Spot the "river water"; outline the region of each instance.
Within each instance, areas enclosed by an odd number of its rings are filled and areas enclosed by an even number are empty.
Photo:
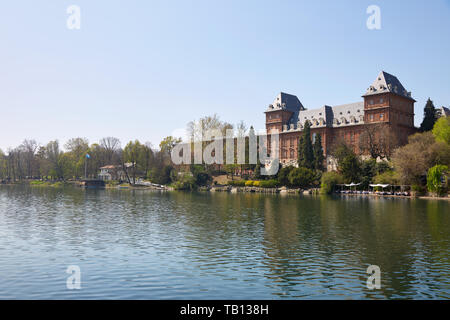
[[[213,193],[156,192],[133,190],[87,190],[71,188],[0,186],[0,299],[446,299],[450,298],[450,201],[377,198],[362,196],[340,197]],[[381,289],[367,289],[368,265],[378,265],[381,271]],[[67,286],[69,275],[66,271],[69,266],[79,266],[81,289],[70,290]]]

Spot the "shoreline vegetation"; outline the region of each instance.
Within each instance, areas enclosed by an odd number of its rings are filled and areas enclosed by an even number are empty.
[[[86,138],[72,138],[64,146],[64,152],[56,139],[43,146],[32,140],[26,140],[18,147],[3,153],[0,149],[0,184],[27,183],[34,187],[59,187],[81,185],[82,181],[97,180],[108,189],[184,190],[189,191],[199,190],[217,192],[281,193],[285,194],[329,194],[390,196],[397,197],[404,196],[448,199],[450,167],[450,117],[426,118],[429,124],[408,138],[408,143],[401,146],[393,147],[375,134],[367,146],[365,140],[349,144],[341,137],[336,137],[328,151],[332,160],[325,158],[320,134],[311,137],[310,122],[306,122],[298,143],[296,162],[288,166],[280,166],[278,171],[269,177],[262,174],[263,165],[258,158],[251,164],[249,137],[255,134],[252,126],[249,131],[243,121],[235,126],[219,120],[218,115],[213,115],[188,124],[187,133],[194,138],[198,135],[196,123],[201,123],[203,130],[221,130],[236,129],[236,137],[241,137],[245,143],[244,164],[185,164],[175,165],[171,157],[172,152],[181,139],[170,136],[163,139],[159,145],[159,149],[154,149],[151,144],[131,140],[122,150],[120,141],[113,137],[102,138],[99,143],[89,144]],[[210,144],[212,139],[201,143],[203,153],[211,151]],[[357,150],[370,150],[365,153],[357,153]],[[329,166],[335,171],[328,171]],[[430,102],[426,108],[430,109]]]
[[[234,183],[226,185],[212,185],[200,187],[189,191],[206,192],[214,192],[235,194],[240,193],[268,194],[316,196],[331,195],[337,195],[342,197],[353,196],[365,196],[381,198],[415,199],[430,200],[446,200],[450,201],[450,197],[448,194],[439,196],[430,194],[424,194],[412,192],[407,195],[393,194],[386,192],[382,192],[376,191],[372,192],[364,191],[347,191],[343,192],[335,191],[330,193],[326,193],[320,188],[310,188],[306,189],[298,188],[291,188],[284,186],[265,186],[267,187],[254,186],[246,181],[238,180]],[[82,188],[81,181],[46,181],[32,180],[5,184],[0,184],[5,186],[24,185],[32,187],[55,188],[73,187],[78,188]],[[114,181],[105,185],[102,189],[111,190],[136,190],[159,191],[180,191],[184,192],[187,190],[178,190],[169,186],[159,186],[161,187],[137,185],[134,186],[127,183],[121,183]],[[253,183],[258,181],[249,181]],[[274,183],[272,181],[270,185]]]

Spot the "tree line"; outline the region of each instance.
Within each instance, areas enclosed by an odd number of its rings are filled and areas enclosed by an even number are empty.
[[[0,149],[0,180],[11,182],[34,179],[49,180],[74,180],[84,178],[86,174],[88,178],[95,178],[102,166],[111,165],[126,168],[129,182],[134,183],[137,177],[151,178],[157,183],[165,184],[168,180],[168,176],[163,174],[166,167],[170,167],[170,148],[179,141],[173,137],[168,137],[161,141],[159,150],[153,150],[151,143],[141,143],[137,140],[131,141],[122,149],[120,139],[112,137],[105,137],[97,143],[90,144],[86,138],[71,138],[64,145],[64,151],[58,140],[51,141],[44,145],[40,145],[34,140],[26,140],[16,148],[11,148],[4,152]]]

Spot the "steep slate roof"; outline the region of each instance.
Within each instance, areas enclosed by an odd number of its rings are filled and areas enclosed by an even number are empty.
[[[394,76],[386,72],[381,71],[377,78],[367,90],[363,97],[384,93],[393,93],[407,98],[412,99],[411,93],[406,90],[398,79]]]
[[[320,108],[310,110],[300,111],[298,117],[294,118],[294,117],[291,118],[289,124],[293,124],[302,127],[307,120],[312,124],[312,127],[319,127],[323,126],[332,127],[336,127],[354,125],[358,125],[364,123],[364,102],[353,103],[335,106],[328,106],[326,105]]]
[[[441,117],[443,117],[450,116],[450,109],[444,106],[443,106],[437,110],[437,114]]]
[[[294,113],[299,111],[300,110],[305,110],[305,109],[300,101],[297,96],[289,94],[282,92],[280,92],[275,99],[273,103],[274,104],[269,105],[268,111],[286,110],[294,112]]]
[[[324,106],[318,109],[306,110],[297,97],[297,96],[288,94],[281,92],[275,99],[273,104],[271,104],[266,112],[282,110],[288,110],[294,112],[288,122],[286,130],[302,130],[306,120],[310,121],[312,127],[340,127],[364,124],[364,101],[336,106]],[[384,93],[392,93],[415,101],[396,77],[386,72],[381,71],[377,78],[369,88],[363,97]],[[449,111],[447,108],[442,108],[442,113],[445,114]]]

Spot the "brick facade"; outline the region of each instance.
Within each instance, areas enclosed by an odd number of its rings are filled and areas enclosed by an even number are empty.
[[[309,121],[311,125],[311,134],[313,141],[316,135],[320,134],[322,138],[322,144],[328,168],[331,164],[330,157],[333,145],[339,141],[343,141],[352,147],[357,154],[365,154],[359,147],[361,135],[370,128],[367,126],[374,126],[375,130],[375,136],[384,135],[389,131],[395,139],[397,145],[405,144],[409,135],[417,131],[414,125],[414,106],[415,100],[411,97],[411,93],[406,91],[396,77],[382,71],[375,81],[369,88],[363,98],[362,102],[333,107],[325,106],[319,109],[306,110],[296,96],[280,93],[266,112],[266,128],[268,135],[273,129],[278,130],[280,137],[280,162],[284,165],[295,165],[297,161],[298,145],[299,138],[302,133],[305,121]]]

